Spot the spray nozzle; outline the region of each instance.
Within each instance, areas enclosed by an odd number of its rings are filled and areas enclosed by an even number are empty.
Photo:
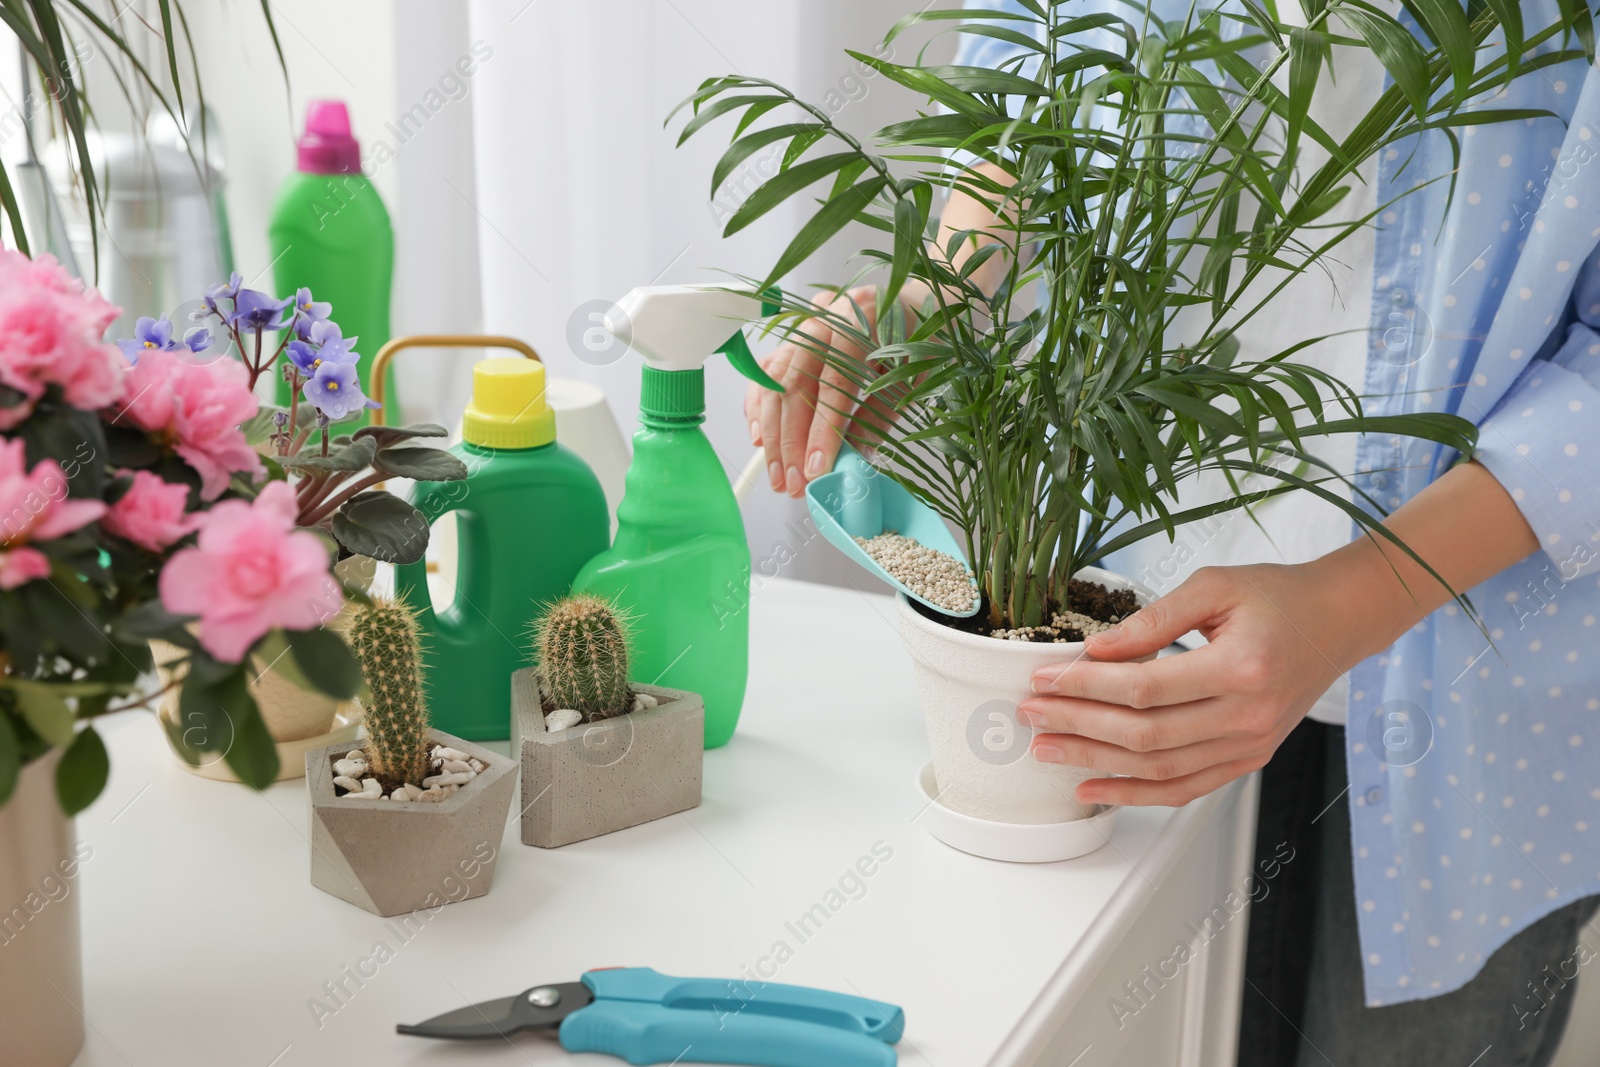
[[[619,303],[617,313],[605,318],[606,329],[644,357],[648,366],[660,371],[700,370],[711,354],[724,354],[739,373],[766,388],[781,392],[784,388],[760,367],[749,347],[743,332],[743,323],[778,312],[781,295],[775,288],[764,291],[759,298],[733,289],[692,286],[651,286],[632,289]],[[726,333],[731,321],[735,325],[731,336]]]

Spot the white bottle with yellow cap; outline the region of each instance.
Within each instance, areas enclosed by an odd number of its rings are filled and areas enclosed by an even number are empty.
[[[458,538],[456,581],[450,603],[432,603],[423,562],[396,568],[396,594],[417,609],[428,660],[431,719],[436,728],[473,741],[509,738],[510,674],[527,664],[526,632],[542,607],[568,591],[577,572],[591,558],[608,547],[609,522],[605,496],[593,471],[576,453],[557,442],[555,418],[546,395],[545,368],[539,362],[513,357],[485,359],[474,366],[472,399],[463,419],[463,441],[449,449],[468,466],[469,476],[460,482],[420,483],[413,502],[431,524],[450,512],[456,515]]]

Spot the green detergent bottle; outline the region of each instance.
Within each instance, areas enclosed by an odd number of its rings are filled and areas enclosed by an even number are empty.
[[[714,351],[726,354],[741,373],[769,388],[782,390],[757,364],[744,341],[741,325],[766,311],[757,299],[731,290],[680,286],[635,288],[622,301],[606,326],[644,358],[639,430],[635,436],[613,546],[590,561],[574,580],[574,589],[609,596],[631,615],[631,674],[634,681],[693,691],[705,699],[705,748],[727,744],[737,725],[746,686],[748,665],[750,554],[739,509],[721,462],[700,427],[704,419],[704,362]]]
[[[390,338],[390,308],[394,239],[389,216],[375,188],[362,172],[358,141],[352,136],[347,107],[340,101],[314,100],[308,104],[306,129],[297,143],[297,170],[282,185],[268,226],[275,289],[279,297],[291,297],[302,287],[309,288],[316,300],[332,303],[332,317],[346,338],[359,338],[359,352],[371,358]],[[396,399],[392,368],[384,381],[386,405],[393,405]],[[370,392],[370,358],[357,365],[363,389]],[[290,399],[288,381],[277,383],[277,402],[286,406]],[[351,432],[369,421],[365,411],[359,419],[341,424],[341,432]]]
[[[530,663],[528,629],[544,605],[567,593],[582,565],[608,546],[609,516],[600,482],[582,458],[555,441],[555,417],[545,398],[545,368],[535,361],[514,357],[485,359],[473,367],[473,398],[463,417],[462,442],[450,448],[469,468],[468,478],[455,482],[420,483],[412,502],[432,524],[450,511],[456,514],[458,536],[456,589],[449,605],[432,604],[424,562],[396,567],[396,595],[417,609],[428,665],[427,678],[432,724],[439,729],[470,740],[498,740],[510,737],[510,674]]]

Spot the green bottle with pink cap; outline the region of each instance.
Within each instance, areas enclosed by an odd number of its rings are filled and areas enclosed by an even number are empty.
[[[371,358],[389,339],[394,240],[388,213],[376,189],[362,171],[359,144],[353,135],[346,105],[341,101],[317,100],[309,102],[305,130],[297,143],[297,169],[282,185],[268,227],[275,291],[284,298],[306,288],[317,300],[332,303],[332,316],[347,338],[358,338],[357,351]],[[370,392],[370,358],[359,363],[363,389]],[[396,397],[392,373],[385,382],[385,402],[392,405]],[[278,402],[288,404],[288,383],[278,383]],[[365,415],[358,421],[340,425],[344,433],[366,423]]]

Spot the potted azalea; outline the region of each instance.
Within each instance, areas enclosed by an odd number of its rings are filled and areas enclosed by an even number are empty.
[[[7,928],[0,969],[8,1054],[28,1063],[67,1063],[83,1039],[76,892],[35,908],[41,878],[71,879],[84,855],[75,844],[71,818],[99,795],[108,775],[108,752],[94,722],[109,713],[143,707],[167,693],[140,686],[152,664],[151,639],[179,648],[187,676],[178,695],[187,747],[220,754],[239,778],[260,788],[276,777],[277,755],[251,694],[249,656],[272,644],[287,650],[282,659],[330,699],[350,698],[361,681],[355,661],[341,639],[319,627],[342,606],[343,592],[331,573],[334,551],[322,535],[296,527],[295,490],[283,480],[258,482],[266,472],[239,425],[256,413],[244,369],[235,361],[194,361],[191,346],[142,348],[135,363],[100,338],[119,311],[51,260],[0,250],[0,677],[0,840],[8,845],[0,871],[0,897],[28,916],[21,929]]]
[[[845,411],[856,444],[874,448],[881,467],[959,530],[983,601],[975,618],[957,621],[901,599],[899,622],[919,675],[941,804],[982,821],[1044,824],[1085,818],[1072,788],[1087,772],[994,755],[977,741],[997,717],[1011,723],[1035,668],[1081,656],[1084,629],[1118,620],[1148,598],[1128,580],[1087,566],[1141,539],[1288,492],[1316,493],[1376,536],[1394,537],[1328,482],[1341,477],[1304,448],[1308,438],[1358,432],[1411,435],[1469,454],[1476,432],[1465,420],[1443,414],[1373,417],[1350,388],[1293,358],[1311,338],[1287,337],[1270,357],[1240,360],[1236,331],[1295,276],[1318,267],[1373,216],[1330,220],[1365,161],[1421,130],[1526,118],[1485,104],[1512,79],[1570,52],[1511,62],[1486,41],[1516,40],[1516,56],[1588,26],[1583,4],[1564,7],[1563,22],[1528,33],[1499,17],[1517,5],[1429,8],[1450,29],[1433,45],[1369,3],[1308,4],[1305,25],[1281,22],[1272,5],[1196,5],[1178,22],[1162,22],[1144,3],[1086,16],[1065,0],[1026,0],[1006,10],[927,11],[906,17],[888,35],[928,22],[1012,43],[1019,55],[993,68],[900,64],[854,52],[853,58],[927,99],[929,108],[879,131],[869,145],[836,126],[830,112],[758,77],[709,79],[690,98],[680,143],[721,119],[738,120],[712,180],[713,193],[759,153],[771,155],[770,174],[726,220],[729,235],[815,186],[818,206],[764,279],[745,279],[753,291],[768,288],[853,221],[880,235],[860,253],[861,271],[815,304],[789,295],[772,328],[865,398]],[[1332,44],[1366,45],[1389,70],[1393,83],[1341,141],[1308,118],[1311,94],[1326,80]],[[935,192],[969,196],[987,207],[995,225],[935,239]],[[1236,491],[1205,508],[1178,509],[1178,483],[1204,472],[1221,473]],[[1296,172],[1301,146],[1315,143],[1327,161]],[[867,282],[876,298],[835,299]]]
[[[229,445],[241,454],[227,458],[233,467],[247,469],[255,462],[268,479],[290,481],[293,526],[315,532],[336,552],[336,574],[344,583],[364,589],[372,578],[374,562],[409,563],[421,558],[428,541],[428,524],[410,504],[376,487],[386,479],[451,480],[465,477],[465,466],[443,450],[414,444],[417,438],[447,436],[445,428],[427,423],[406,427],[362,427],[349,436],[337,433],[338,425],[377,405],[363,394],[357,369],[356,337],[344,338],[328,303],[317,301],[307,288],[284,300],[244,287],[237,273],[226,283],[209,288],[196,318],[203,322],[178,340],[167,317],[139,319],[134,337],[118,343],[135,364],[135,377],[154,377],[196,362],[216,363],[248,392],[227,409],[213,405],[206,410],[219,424],[244,429]],[[287,778],[303,773],[302,751],[337,736],[354,737],[354,716],[337,732],[331,730],[340,705],[281,658],[282,644],[274,640],[262,649],[250,686],[272,740],[281,746],[280,774]],[[216,762],[196,762],[182,739],[190,726],[171,699],[162,710],[177,752],[208,776],[222,776]],[[279,373],[292,387],[286,409],[258,403],[253,394],[258,381]],[[164,419],[156,393],[143,395],[123,418],[144,429]],[[217,457],[198,455],[192,459],[212,485],[226,482],[231,469]],[[185,667],[179,648],[157,643],[158,668],[179,679]],[[340,625],[337,604],[318,621],[336,630]]]

